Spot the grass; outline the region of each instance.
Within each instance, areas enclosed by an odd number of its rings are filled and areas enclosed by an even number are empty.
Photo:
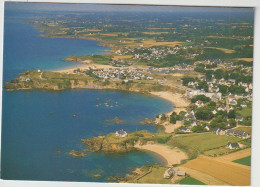
[[[246,107],[244,108],[240,111],[237,112],[244,117],[251,116],[252,116],[252,107]]]
[[[242,127],[241,125],[240,127],[236,127],[235,130],[243,131],[249,134],[253,133],[252,132],[252,127],[250,126],[244,126]]]
[[[218,148],[207,151],[204,152],[204,155],[214,157],[228,154],[232,152],[237,151],[235,150],[228,149],[224,146],[219,148]]]
[[[191,177],[188,177],[180,181],[180,184],[191,185],[207,185],[203,183],[202,182]]]
[[[251,166],[251,156],[247,156],[249,157],[240,158],[242,159],[234,160],[233,162],[244,165],[249,166]]]
[[[177,143],[184,146],[189,147],[196,150],[200,153],[202,153],[206,151],[224,146],[230,141],[231,142],[237,142],[242,139],[235,137],[231,137],[223,135],[224,136],[217,135],[210,133],[202,133],[198,134],[182,135],[173,138],[167,143],[169,144],[173,143]]]
[[[171,180],[169,179],[164,179],[163,176],[164,173],[167,168],[162,166],[156,166],[158,167],[153,167],[151,172],[138,180],[137,182],[139,183],[143,183],[158,184],[172,184]]]
[[[117,55],[119,56],[115,56],[111,59],[115,60],[124,59],[130,59],[134,56],[132,55]]]
[[[141,131],[133,132],[128,133],[128,136],[124,137],[119,137],[114,135],[116,134],[112,133],[111,133],[107,135],[106,136],[105,138],[108,142],[113,143],[128,143],[132,144],[136,141],[138,140],[142,143],[145,143],[149,141],[153,141],[156,143],[166,143],[166,141],[170,139],[171,135],[164,133],[154,133],[144,130]]]

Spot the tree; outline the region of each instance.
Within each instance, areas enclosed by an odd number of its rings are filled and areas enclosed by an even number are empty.
[[[193,103],[194,103],[199,100],[203,101],[204,103],[209,102],[212,100],[210,98],[205,96],[206,95],[198,95],[194,97],[191,99],[192,104]]]
[[[200,81],[198,84],[198,89],[205,89],[203,90],[207,92],[208,90],[208,86],[206,81]]]
[[[170,116],[170,123],[175,124],[176,124],[176,120],[178,119],[176,119],[177,115],[176,112],[173,112]]]
[[[203,109],[199,109],[195,114],[196,118],[200,120],[207,120],[207,121],[213,118],[213,115],[211,111],[209,110]]]
[[[216,107],[216,102],[211,101],[208,106],[215,107]]]
[[[182,80],[184,82],[182,82],[184,86],[188,86],[188,83],[191,82],[195,81],[195,79],[191,77],[186,77],[182,78]]]
[[[230,110],[228,114],[228,118],[235,119],[236,115],[236,114],[235,110]]]
[[[223,85],[218,85],[219,89],[219,93],[220,92],[223,94],[227,94],[229,90],[228,87],[229,86]]]
[[[165,114],[162,114],[161,118],[159,118],[163,121],[165,121],[167,118]]]
[[[204,131],[204,127],[202,125],[199,125],[192,127],[192,130],[191,128],[192,132],[197,132],[195,133],[202,132]]]

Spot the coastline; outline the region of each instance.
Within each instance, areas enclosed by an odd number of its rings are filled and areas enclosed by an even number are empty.
[[[167,100],[172,103],[174,107],[173,111],[168,112],[167,115],[169,115],[173,112],[179,113],[181,111],[186,111],[186,107],[190,105],[190,102],[185,98],[184,98],[182,94],[177,93],[173,93],[169,91],[160,91],[156,92],[152,91],[154,92],[149,92],[150,94],[164,99]],[[73,67],[65,68],[57,70],[52,70],[53,72],[64,73],[74,73],[72,72],[76,69],[85,70],[88,68],[92,68],[94,67],[97,69],[102,69],[106,70],[110,68],[115,69],[116,67],[110,65],[106,65],[91,63],[90,59],[80,63],[84,63],[82,65],[75,67]]]
[[[167,100],[172,103],[174,107],[173,111],[167,113],[167,115],[169,115],[173,112],[179,113],[181,111],[186,111],[186,107],[189,106],[190,102],[186,99],[184,98],[182,94],[169,92],[170,91],[162,91],[158,92],[150,92],[152,95],[160,97],[166,100]]]
[[[170,148],[169,146],[160,144],[147,144],[145,145],[135,145],[134,147],[137,149],[146,151],[150,151],[155,153],[162,157],[167,162],[167,166],[171,166],[177,164],[181,164],[181,161],[187,159],[188,159],[188,157],[185,152],[184,152],[177,148]]]
[[[156,92],[155,91],[147,93],[154,96],[159,97],[166,100],[172,104],[173,106],[173,110],[170,111],[165,114],[169,117],[172,113],[172,112],[176,112],[177,114],[181,111],[186,111],[186,108],[190,105],[190,101],[189,101],[181,94],[177,93],[173,93],[169,91],[160,91]],[[95,67],[97,69],[102,69],[106,70],[110,68],[113,68],[111,69],[117,68],[110,65],[104,65],[93,63],[89,60],[85,60],[87,61],[82,62],[83,64],[77,67],[74,67],[66,68],[58,70],[54,70],[53,72],[64,73],[73,73],[73,72],[75,69],[86,70],[86,69]],[[176,124],[172,124],[167,122],[160,124],[160,125],[164,126],[166,134],[167,133],[172,133],[181,126],[184,125],[180,122],[182,121],[177,121],[177,123]],[[108,88],[98,88],[101,89],[110,89]],[[139,93],[140,93],[140,91],[136,91]]]

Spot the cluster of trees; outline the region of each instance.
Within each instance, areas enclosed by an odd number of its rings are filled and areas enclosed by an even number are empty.
[[[232,118],[228,120],[226,119],[228,118],[223,118],[223,116],[221,115],[217,115],[210,123],[210,127],[213,128],[218,127],[222,129],[226,129],[235,127],[236,126],[236,122],[234,118],[233,120]],[[227,124],[228,122],[229,126]]]
[[[196,95],[198,96],[194,96],[191,100],[192,103],[194,103],[199,100],[203,101],[205,103],[209,102],[212,100],[210,98],[205,96],[206,95]]]
[[[181,114],[179,115],[178,116],[176,112],[173,112],[170,116],[170,123],[175,124],[176,124],[176,121],[184,119],[183,118],[183,116]]]
[[[195,78],[189,77],[184,77],[180,80],[182,80],[182,84],[185,86],[189,86],[188,85],[189,82],[193,82],[199,79]]]

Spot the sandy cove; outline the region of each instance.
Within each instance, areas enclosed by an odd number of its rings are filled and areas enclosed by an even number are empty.
[[[173,111],[177,113],[179,113],[181,111],[186,111],[186,107],[190,105],[190,102],[185,98],[184,98],[183,94],[168,92],[170,91],[164,91],[160,92],[150,92],[151,94],[165,99],[169,101],[174,105],[174,109]],[[170,112],[166,114],[170,114],[173,112]]]
[[[169,116],[173,113],[171,112],[176,112],[177,114],[181,111],[186,111],[186,107],[190,105],[190,102],[181,94],[177,93],[173,93],[166,91],[162,91],[164,92],[150,92],[151,94],[165,99],[171,102],[174,106],[174,107],[173,111],[167,113],[166,115]],[[167,133],[171,133],[175,131],[175,129],[177,129],[183,125],[183,122],[181,121],[177,121],[176,124],[171,124],[168,122],[162,123],[161,126],[162,124],[165,128],[165,132]]]
[[[148,144],[144,145],[135,145],[135,148],[139,149],[153,152],[159,155],[164,158],[167,162],[168,167],[169,166],[171,166],[174,164],[180,164],[182,160],[188,159],[188,157],[185,152],[184,152],[177,148],[170,148],[169,146],[160,144]]]

